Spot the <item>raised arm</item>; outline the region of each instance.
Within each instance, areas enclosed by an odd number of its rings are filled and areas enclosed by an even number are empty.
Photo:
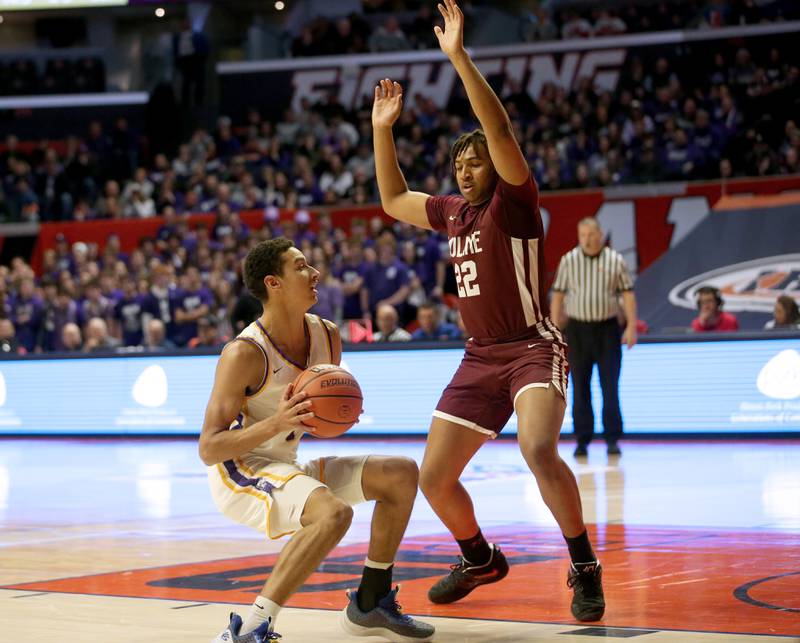
[[[402,87],[397,83],[385,78],[376,87],[372,116],[374,151],[376,175],[382,206],[385,212],[396,219],[423,228],[432,229],[427,216],[425,204],[430,195],[419,192],[410,191],[398,163],[392,128],[402,110]]]
[[[454,0],[443,0],[443,4],[439,4],[438,8],[444,19],[444,30],[437,25],[433,28],[441,49],[448,57],[454,66],[465,87],[470,104],[478,119],[486,137],[490,156],[497,172],[502,179],[511,185],[521,185],[529,179],[530,169],[516,139],[508,114],[499,99],[471,60],[463,45],[464,16]]]

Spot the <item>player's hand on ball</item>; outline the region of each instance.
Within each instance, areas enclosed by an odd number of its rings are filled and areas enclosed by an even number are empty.
[[[311,400],[306,400],[307,396],[306,392],[302,391],[294,395],[293,386],[291,383],[286,387],[281,400],[273,417],[276,427],[279,432],[287,430],[301,428],[305,431],[313,433],[315,429],[304,424],[304,420],[309,420],[314,417],[314,413],[310,410],[312,405]]]
[[[384,79],[379,82],[375,89],[375,96],[372,114],[372,123],[374,128],[391,127],[397,119],[402,111],[402,97],[403,91],[401,85],[388,79]]]

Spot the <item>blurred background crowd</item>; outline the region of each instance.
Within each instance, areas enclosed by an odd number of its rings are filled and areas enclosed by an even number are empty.
[[[132,126],[124,116],[92,122],[85,131],[65,131],[62,139],[20,139],[11,132],[0,146],[0,222],[9,223],[164,218],[156,237],[142,239],[134,252],[123,253],[115,234],[99,245],[62,235],[45,253],[39,275],[22,257],[0,268],[0,344],[5,350],[33,352],[219,346],[258,313],[258,303],[240,289],[240,261],[254,242],[281,234],[293,239],[321,272],[320,300],[314,312],[340,323],[347,338],[356,319],[375,340],[459,338],[462,331],[454,306],[455,282],[447,263],[447,242],[439,234],[386,225],[382,219],[356,220],[349,231],[334,228],[323,207],[375,204],[378,200],[372,151],[369,96],[351,110],[332,93],[316,103],[305,99],[276,119],[252,105],[242,123],[215,113],[208,128],[186,118],[173,145],[165,143]],[[757,45],[723,39],[712,56],[698,57],[689,47],[627,57],[615,91],[601,91],[587,79],[569,90],[547,83],[536,98],[511,79],[497,87],[541,191],[675,181],[800,173],[800,60],[791,40]],[[678,3],[638,2],[598,8],[581,3],[535,2],[516,12],[517,41],[569,39],[671,29],[709,29],[799,18],[798,2],[744,0],[689,0]],[[285,54],[293,57],[434,48],[432,2],[365,0],[353,7],[284,27]],[[411,188],[438,195],[456,192],[448,151],[458,134],[477,126],[462,89],[457,88],[444,110],[422,94],[405,96],[405,110],[396,128],[399,162]],[[101,91],[108,86],[104,60],[90,56],[47,57],[38,61],[0,54],[0,94],[38,94]],[[184,82],[178,103],[202,105],[210,40],[184,22],[168,35],[174,67]],[[264,228],[249,230],[239,213],[263,212]],[[465,11],[481,16],[493,3],[465,2]],[[212,225],[189,225],[189,214],[213,214]],[[279,209],[295,211],[292,220],[279,220]]]

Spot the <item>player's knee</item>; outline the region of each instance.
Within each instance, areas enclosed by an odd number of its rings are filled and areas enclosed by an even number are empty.
[[[419,487],[425,496],[430,500],[447,494],[451,486],[450,482],[443,477],[440,470],[433,467],[423,465],[419,475]]]
[[[526,461],[532,469],[545,469],[555,464],[559,458],[556,444],[549,440],[541,440],[534,439],[520,442],[520,447]]]
[[[398,457],[392,459],[390,467],[391,473],[389,477],[404,496],[415,497],[418,489],[419,479],[419,468],[417,464],[413,459],[405,457]]]
[[[399,500],[412,499],[416,496],[419,480],[419,471],[417,463],[412,458],[400,457],[387,458],[382,464],[381,471],[381,486],[383,495],[387,499]]]
[[[325,513],[324,519],[331,529],[335,530],[342,533],[348,530],[352,522],[354,512],[352,507],[346,503],[338,499],[334,499],[330,503]]]

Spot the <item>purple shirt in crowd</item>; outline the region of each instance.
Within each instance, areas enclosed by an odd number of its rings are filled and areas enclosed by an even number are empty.
[[[44,311],[44,304],[41,298],[34,296],[28,299],[17,298],[12,302],[11,309],[11,318],[16,330],[16,336],[19,343],[22,346],[30,353],[34,350],[38,340]]]
[[[195,291],[191,291],[187,290],[181,291],[175,299],[175,309],[180,308],[187,312],[192,312],[204,305],[208,306],[210,311],[214,301],[211,292],[207,289],[203,287]],[[175,323],[175,331],[173,341],[179,346],[185,346],[193,338],[197,336],[198,328],[197,321],[189,321],[191,322]]]
[[[124,297],[116,303],[114,314],[115,318],[119,321],[122,332],[122,340],[124,346],[137,346],[143,344],[143,328],[142,317],[144,310],[144,302],[145,296],[137,294],[130,298]]]
[[[401,288],[409,283],[409,275],[407,267],[399,259],[394,259],[389,264],[375,263],[367,270],[364,276],[364,284],[369,292],[369,302],[370,310],[374,314],[377,303],[392,296]]]

